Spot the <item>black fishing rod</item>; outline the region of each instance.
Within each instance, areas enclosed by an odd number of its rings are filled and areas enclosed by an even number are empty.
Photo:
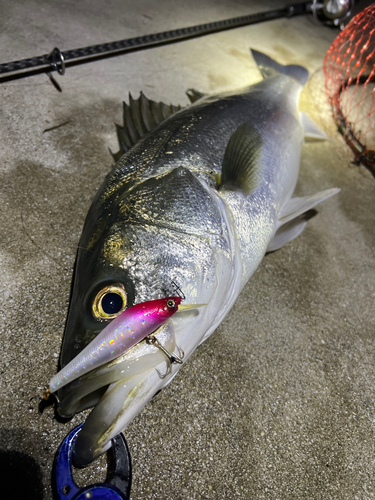
[[[314,2],[304,2],[287,6],[281,9],[258,13],[215,22],[132,38],[70,50],[61,52],[58,48],[54,48],[49,54],[11,62],[0,64],[0,83],[24,78],[44,73],[48,75],[56,88],[61,91],[60,87],[50,73],[56,71],[62,76],[65,72],[66,68],[71,67],[150,48],[166,45],[200,37],[210,34],[281,18],[290,17],[311,13]]]

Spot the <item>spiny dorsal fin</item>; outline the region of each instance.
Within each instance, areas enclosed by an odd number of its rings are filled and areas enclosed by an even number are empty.
[[[119,152],[112,155],[116,162],[119,160],[123,154],[129,150],[133,146],[148,132],[154,129],[163,121],[171,116],[182,108],[179,106],[167,105],[161,102],[157,102],[147,99],[141,91],[139,99],[133,99],[129,92],[129,105],[123,102],[123,116],[124,126],[122,127],[116,124],[117,135],[120,148]]]
[[[202,98],[203,97],[204,97],[208,94],[205,94],[195,89],[188,89],[186,92],[186,94],[189,99],[191,103],[193,103]]]
[[[231,137],[228,143],[224,156],[222,168],[221,186],[230,189],[240,189],[244,191],[247,197],[258,185],[260,178],[260,158],[263,145],[263,141],[258,131],[248,124],[242,124]]]

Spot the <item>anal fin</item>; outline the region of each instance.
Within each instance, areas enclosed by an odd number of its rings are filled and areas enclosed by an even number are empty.
[[[326,140],[331,141],[327,134],[304,112],[300,112],[300,120],[302,127],[304,131],[304,136],[307,138],[322,140]]]

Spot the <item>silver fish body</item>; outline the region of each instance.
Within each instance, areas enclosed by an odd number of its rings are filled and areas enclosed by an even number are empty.
[[[317,203],[337,192],[332,190],[303,199],[291,199],[298,176],[300,153],[307,127],[310,133],[319,134],[315,126],[301,117],[297,108],[299,94],[308,75],[306,69],[296,66],[282,66],[262,54],[253,52],[257,63],[266,78],[258,84],[233,92],[200,98],[189,107],[176,112],[163,121],[161,115],[166,109],[146,100],[143,96],[124,109],[132,126],[124,127],[123,134],[128,142],[135,143],[121,158],[100,189],[88,213],[78,251],[73,289],[60,360],[62,368],[108,324],[108,318],[95,316],[95,302],[113,283],[123,287],[126,303],[124,307],[173,294],[172,282],[176,282],[183,291],[187,304],[207,304],[199,309],[179,312],[163,326],[156,338],[172,352],[180,345],[187,360],[198,345],[214,331],[231,308],[238,295],[261,261],[267,250],[275,250],[298,235],[307,223],[303,215]],[[165,358],[158,348],[142,342],[119,358],[82,377],[59,391],[61,416],[69,416],[85,408],[96,405],[79,435],[75,449],[76,463],[87,464],[109,447],[111,438],[124,429],[155,393],[170,382],[181,366],[174,365],[170,375],[163,380],[155,369],[163,370]]]

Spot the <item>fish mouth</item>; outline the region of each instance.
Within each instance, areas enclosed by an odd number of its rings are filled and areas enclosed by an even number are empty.
[[[118,358],[84,375],[63,388],[59,393],[60,400],[57,410],[60,417],[69,418],[81,411],[94,406],[82,428],[77,438],[74,451],[74,461],[76,465],[82,467],[87,465],[110,447],[112,438],[125,429],[127,426],[152,397],[157,392],[168,384],[176,374],[181,365],[176,363],[171,364],[167,357],[159,347],[145,339]],[[191,325],[199,314],[195,306],[191,306],[178,313],[151,335],[167,352],[177,356],[180,351],[176,338],[180,338],[179,331],[189,329]]]

